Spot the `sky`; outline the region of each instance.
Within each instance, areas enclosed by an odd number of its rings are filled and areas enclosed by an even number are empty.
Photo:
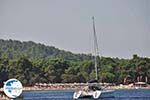
[[[8,39],[24,41],[33,41],[37,43],[41,43],[50,46],[54,46],[61,49],[75,53],[84,53],[88,54],[94,52],[93,47],[93,37],[92,20],[92,16],[96,17],[95,18],[96,31],[98,40],[99,52],[101,52],[101,56],[117,57],[122,58],[131,58],[133,54],[137,54],[143,57],[150,57],[150,0],[0,0],[0,39]]]

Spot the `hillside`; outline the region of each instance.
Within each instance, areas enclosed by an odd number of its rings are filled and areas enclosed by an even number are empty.
[[[59,49],[54,47],[55,46],[47,46],[43,44],[32,42],[34,41],[23,42],[15,40],[6,40],[0,39],[0,57],[5,57],[10,58],[12,59],[17,57],[21,55],[26,56],[30,58],[64,58],[66,60],[75,60],[73,61],[78,60],[89,60],[91,57],[89,55],[81,54],[75,54],[71,52],[62,50]]]
[[[88,55],[82,54],[73,54],[73,53],[62,50],[60,50],[54,47],[50,46],[46,46],[42,44],[38,44],[31,41],[27,42],[22,42],[14,40],[4,40],[0,39],[0,87],[2,87],[4,82],[9,79],[14,78],[18,79],[19,80],[24,84],[22,85],[33,85],[36,83],[71,83],[78,82],[76,83],[85,82],[96,78],[95,77],[94,62],[89,58],[92,58]],[[99,81],[109,83],[122,84],[126,84],[133,83],[141,81],[145,82],[150,83],[150,58],[142,57],[137,56],[139,55],[134,54],[132,59],[123,59],[107,57],[101,57],[101,59],[98,59],[98,75]],[[52,59],[47,59],[50,58]]]

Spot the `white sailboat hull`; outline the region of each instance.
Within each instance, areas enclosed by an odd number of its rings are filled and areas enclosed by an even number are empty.
[[[91,97],[95,99],[98,99],[100,96],[102,92],[100,90],[92,91],[85,91],[82,90],[74,92],[73,98],[76,99],[84,97]]]

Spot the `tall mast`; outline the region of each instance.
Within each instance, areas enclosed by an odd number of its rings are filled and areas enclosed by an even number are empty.
[[[98,74],[97,67],[98,63],[97,62],[97,58],[99,54],[98,50],[98,46],[96,32],[94,18],[94,16],[92,17],[93,21],[93,26],[94,40],[94,54],[95,58],[94,56],[95,68],[95,75],[96,75],[95,79],[98,80]]]

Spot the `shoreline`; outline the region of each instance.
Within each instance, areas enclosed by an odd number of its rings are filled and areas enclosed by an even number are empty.
[[[23,89],[23,91],[33,91],[48,90],[79,90],[83,88],[85,88],[83,87],[90,85],[87,83],[56,83],[54,84],[35,84],[34,86],[28,87],[25,86]],[[120,84],[120,85],[105,84],[99,83],[100,86],[102,86],[102,89],[111,90],[126,89],[150,89],[150,85],[144,86],[137,86],[133,84],[125,85]]]
[[[41,84],[36,84],[33,86],[24,86],[23,88],[23,92],[39,91],[55,91],[59,90],[57,91],[61,90],[59,91],[64,90],[70,90],[74,91],[79,90],[83,88],[84,88],[84,87],[89,85],[89,83],[63,83],[47,84],[43,83],[45,84],[43,84],[39,83]],[[129,89],[150,89],[150,85],[146,85],[146,87],[138,86],[137,86],[133,84],[125,85],[119,84],[121,85],[116,85],[105,83],[106,84],[98,83],[101,87],[102,85],[102,89],[107,90],[114,90]],[[1,88],[0,91],[0,99],[3,100],[10,100],[5,94],[3,90],[3,88]]]
[[[83,88],[84,88],[84,87],[89,85],[89,83],[59,83],[49,84],[43,83],[45,84],[40,83],[38,84],[33,85],[35,86],[25,86],[23,87],[23,91],[33,91],[48,90],[79,90]],[[102,83],[98,83],[98,85],[99,85],[103,88],[101,89],[111,90],[126,89],[150,89],[150,85],[142,86],[137,86],[133,84],[125,85],[119,84],[121,85],[115,85],[107,83],[103,84]],[[2,87],[0,90],[1,94],[2,93],[4,92]]]

